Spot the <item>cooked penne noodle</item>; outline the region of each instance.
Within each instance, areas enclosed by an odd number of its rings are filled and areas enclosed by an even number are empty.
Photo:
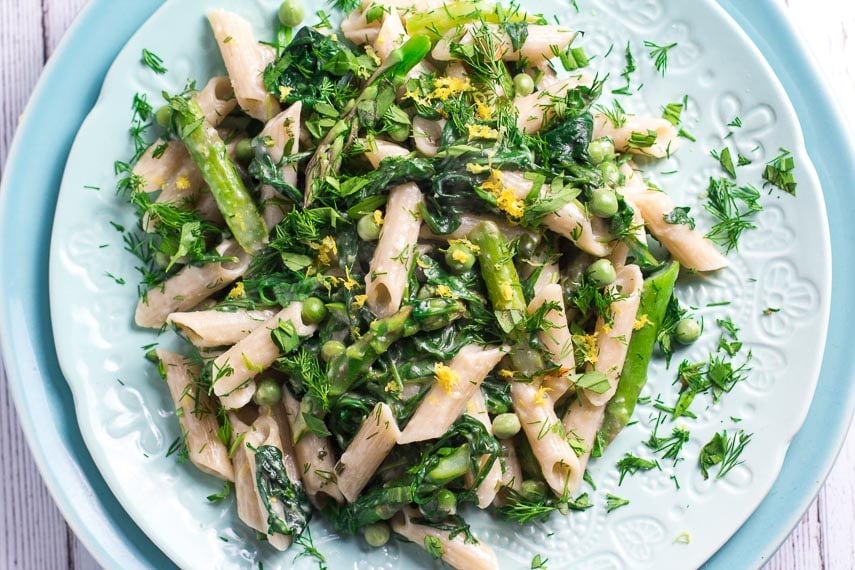
[[[314,505],[321,507],[330,499],[343,504],[345,500],[336,483],[335,471],[336,457],[329,438],[321,438],[309,431],[298,433],[297,427],[300,410],[300,403],[286,390],[283,396],[283,403],[291,430],[293,446],[298,470],[307,494]]]
[[[579,73],[563,80],[544,87],[543,89],[532,94],[514,99],[514,104],[517,110],[517,126],[527,134],[533,134],[537,132],[555,116],[554,105],[555,101],[563,99],[568,91],[581,86],[591,86],[593,78],[585,73]]]
[[[538,289],[528,308],[530,314],[535,312],[545,304],[555,307],[544,314],[544,319],[548,324],[546,328],[538,333],[538,337],[547,354],[551,357],[553,363],[560,367],[558,371],[544,379],[543,384],[553,402],[557,401],[572,385],[570,375],[575,373],[576,367],[572,337],[568,325],[561,286],[557,283],[544,286]]]
[[[228,77],[224,76],[215,76],[209,80],[205,87],[196,95],[196,99],[202,110],[207,122],[213,126],[217,127],[237,106],[237,100],[235,96],[234,90]]]
[[[407,286],[407,276],[414,259],[413,251],[417,243],[422,222],[419,208],[423,201],[423,195],[415,183],[407,183],[391,189],[378,244],[371,261],[365,283],[367,299],[367,304],[375,315],[382,317],[391,315],[399,309]]]
[[[212,310],[170,313],[167,318],[167,323],[172,324],[194,345],[200,348],[208,348],[234,345],[260,326],[275,314],[269,310],[259,311],[239,310],[235,311],[226,311]]]
[[[493,56],[494,60],[515,61],[525,60],[531,64],[536,64],[554,57],[553,49],[563,51],[575,38],[578,33],[564,26],[528,24],[528,37],[515,49],[511,38],[499,24],[468,24],[459,29],[454,29],[448,32],[436,45],[431,54],[436,61],[447,61],[457,59],[451,52],[451,47],[455,45],[470,45],[474,42],[473,29],[480,31],[487,27],[492,38]]]
[[[665,221],[665,216],[674,210],[675,204],[668,194],[655,190],[646,189],[640,175],[634,172],[630,175],[638,179],[624,186],[625,198],[640,212],[649,231],[683,267],[699,271],[714,271],[729,266],[728,262],[712,243],[699,231],[685,224],[671,224]]]
[[[486,348],[476,344],[470,344],[463,347],[453,359],[437,375],[436,381],[418,407],[399,438],[399,443],[403,444],[441,437],[463,412],[467,404],[483,380],[503,357],[504,353],[500,348],[492,347]]]
[[[291,155],[299,151],[300,120],[302,109],[302,102],[298,101],[277,115],[267,123],[259,136],[270,143],[265,142],[265,150],[276,165],[280,164],[286,152]],[[290,206],[276,189],[268,185],[262,185],[260,191],[262,207],[262,216],[268,228],[272,228],[282,220]],[[296,187],[297,183],[297,171],[296,164],[290,163],[280,166],[280,173],[284,182]]]
[[[197,388],[194,378],[199,377],[199,369],[186,363],[184,356],[162,349],[157,349],[157,356],[165,371],[167,384],[174,403],[176,412],[182,431],[182,436],[191,462],[204,472],[227,481],[234,481],[234,472],[225,445],[218,436],[219,425],[217,421],[216,410],[206,393]]]
[[[610,254],[612,247],[611,242],[613,238],[608,232],[608,228],[605,221],[597,217],[589,216],[576,200],[572,200],[553,212],[543,217],[542,224],[552,231],[571,241],[582,250],[600,257]],[[502,171],[500,176],[502,185],[513,192],[517,199],[524,200],[532,189],[534,182],[525,177],[525,173],[513,171]],[[543,188],[541,192],[549,191]]]
[[[635,265],[627,265],[617,271],[617,276],[611,287],[615,287],[622,297],[611,304],[612,320],[608,324],[601,315],[596,325],[597,349],[597,359],[593,370],[604,373],[609,379],[609,389],[602,393],[596,393],[589,390],[583,390],[584,395],[593,405],[604,406],[614,394],[626,357],[628,345],[634,329],[637,323],[642,326],[653,326],[643,323],[644,315],[636,317],[638,310],[643,279],[640,269]]]
[[[532,383],[514,382],[511,387],[511,395],[514,406],[527,439],[539,464],[546,483],[557,496],[574,493],[582,481],[583,472],[580,468],[578,457],[566,439],[563,425],[557,417],[553,408],[553,401],[544,387],[539,388]]]
[[[492,221],[499,227],[503,235],[507,236],[508,239],[516,239],[531,232],[519,226],[511,224],[500,218],[486,214],[482,215],[470,214],[465,214],[460,216],[461,223],[458,228],[447,234],[440,235],[434,234],[427,225],[422,225],[419,235],[421,239],[435,241],[445,241],[455,239],[466,239],[476,227],[485,221]]]
[[[595,405],[591,403],[584,397],[578,397],[571,402],[563,418],[564,428],[569,437],[574,438],[574,443],[584,449],[579,458],[579,466],[583,473],[591,455],[597,434],[603,422],[606,407],[602,405]]]
[[[267,90],[262,79],[262,73],[269,64],[273,62],[275,55],[273,48],[258,43],[248,22],[236,14],[224,10],[216,9],[208,12],[208,18],[230,78],[238,105],[251,116],[265,123],[280,111],[279,102]]]
[[[500,460],[496,459],[485,477],[476,490],[476,496],[478,500],[478,506],[482,509],[486,509],[494,500],[502,484],[503,476]],[[492,425],[480,387],[474,391],[467,406],[466,413],[479,421],[490,435],[493,435]],[[468,472],[466,478],[465,485],[470,488],[474,483],[474,473]],[[482,456],[478,467],[483,468],[488,460],[489,456]]]
[[[616,126],[608,116],[597,113],[594,117],[594,123],[593,138],[609,137],[614,143],[617,150],[634,154],[663,158],[671,155],[677,150],[678,146],[677,128],[665,119],[657,117],[645,117],[633,115],[624,115],[624,121],[620,126]]]
[[[420,514],[414,509],[407,508],[391,521],[392,531],[425,549],[426,537],[431,537],[440,547],[442,561],[458,570],[498,570],[499,566],[495,553],[488,547],[480,542],[467,542],[464,533],[458,533],[452,539],[447,531],[442,531],[430,526],[414,523],[412,519],[418,519]]]
[[[152,328],[160,328],[165,324],[168,316],[172,313],[190,309],[244,275],[249,266],[251,259],[234,240],[225,240],[217,248],[217,252],[224,257],[233,256],[237,261],[214,263],[198,267],[188,265],[157,288],[151,290],[138,303],[135,315],[135,321],[138,326]]]
[[[375,473],[377,469],[397,442],[400,434],[394,414],[390,407],[380,402],[365,419],[360,429],[340,458],[335,468],[338,487],[349,503],[355,501],[364,487]]]
[[[271,337],[271,332],[282,324],[290,323],[298,336],[303,337],[311,336],[316,330],[316,325],[305,324],[302,319],[302,303],[295,302],[286,307],[214,360],[213,367],[214,374],[213,391],[219,398],[222,405],[227,408],[239,408],[247,404],[254,394],[255,388],[254,378],[269,367],[280,354],[279,348]]]

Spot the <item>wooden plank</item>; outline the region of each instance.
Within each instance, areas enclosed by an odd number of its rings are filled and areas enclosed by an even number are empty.
[[[0,517],[0,568],[69,568],[67,527],[43,484],[24,441],[6,386],[5,375],[0,367],[0,455],[0,503],[2,510]],[[40,5],[29,2],[22,3],[0,2],[0,79],[0,164],[5,162],[12,136],[29,95],[43,66],[44,56],[42,13]]]
[[[824,568],[821,547],[821,529],[818,504],[815,500],[792,534],[765,567],[765,570],[789,570],[800,569],[811,570]]]
[[[842,452],[819,497],[819,506],[821,518],[822,546],[822,557],[828,569],[849,569],[855,564],[855,476],[855,423],[850,430],[847,443]]]
[[[6,388],[5,374],[0,367],[0,434],[0,457],[4,458],[0,464],[0,544],[0,569],[28,569],[32,568],[59,569],[69,567],[67,526],[43,484],[23,437],[15,411]]]
[[[48,57],[54,52],[65,32],[79,12],[87,2],[87,0],[42,0],[44,5],[44,32],[46,55]]]

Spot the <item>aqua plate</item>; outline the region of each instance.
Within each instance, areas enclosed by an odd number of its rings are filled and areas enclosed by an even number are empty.
[[[93,101],[105,69],[127,37],[158,3],[134,3],[133,8],[95,0],[81,17],[50,64],[25,115],[10,158],[0,199],[0,308],[4,333],[3,348],[12,393],[25,431],[48,486],[74,529],[101,563],[110,567],[166,567],[166,562],[124,514],[106,490],[73,427],[72,402],[56,364],[46,311],[46,244],[58,183],[69,143]],[[844,266],[834,273],[835,309],[831,317],[829,344],[815,398],[802,430],[794,441],[776,485],[745,525],[711,560],[708,567],[758,566],[787,535],[814,496],[839,451],[855,402],[851,374],[854,354],[842,347],[853,307],[840,292],[852,290],[853,274]],[[818,169],[828,205],[834,255],[839,259],[851,254],[855,231],[850,223],[855,208],[843,184],[853,178],[852,145],[832,101],[782,11],[773,2],[721,3],[750,34],[780,77],[800,115],[808,148]],[[62,107],[53,104],[54,93],[66,93]]]
[[[644,443],[657,415],[651,402],[638,408],[637,420],[588,470],[598,488],[589,490],[595,508],[522,528],[480,513],[466,513],[475,535],[495,549],[505,568],[526,568],[537,553],[559,566],[686,568],[700,566],[739,528],[770,489],[782,465],[789,442],[802,425],[818,376],[830,308],[831,256],[822,192],[803,143],[798,120],[781,85],[749,39],[718,5],[710,1],[687,3],[675,1],[637,3],[631,11],[613,1],[589,2],[580,15],[556,1],[536,8],[584,31],[588,54],[605,54],[610,46],[641,45],[647,38],[664,45],[675,43],[664,79],[641,54],[633,81],[645,88],[622,103],[634,112],[659,115],[659,107],[688,93],[684,124],[699,140],[661,162],[649,165],[648,173],[680,203],[691,207],[703,232],[711,225],[702,205],[709,178],[723,174],[709,152],[727,145],[752,162],[739,170],[738,183],[762,184],[762,167],[785,147],[794,153],[799,191],[795,198],[775,192],[763,197],[764,207],[727,270],[682,280],[679,297],[709,324],[702,338],[677,356],[698,363],[715,349],[720,333],[715,320],[730,318],[740,327],[744,354],[752,354],[749,376],[719,403],[701,408],[697,418],[680,421],[693,433],[684,455],[696,459],[701,446],[723,427],[754,434],[745,461],[722,480],[703,479],[694,459],[619,481],[614,463],[627,452],[650,458]],[[143,347],[155,342],[168,346],[175,338],[134,327],[130,319],[137,300],[135,258],[126,251],[116,226],[133,227],[133,210],[113,191],[117,177],[103,150],[109,147],[117,159],[134,153],[127,131],[128,104],[138,92],[155,102],[161,92],[179,92],[190,78],[200,85],[224,70],[204,13],[211,7],[233,7],[254,26],[257,38],[273,38],[277,0],[186,0],[167,2],[131,39],[108,72],[99,100],[81,128],[70,153],[57,205],[50,259],[51,313],[60,365],[74,393],[82,435],[108,485],[141,529],[181,568],[236,568],[262,561],[265,568],[314,567],[313,561],[257,543],[253,531],[238,521],[233,499],[213,505],[203,498],[218,491],[221,483],[168,455],[168,448],[180,435],[173,404],[155,368],[142,358]],[[431,563],[424,551],[396,543],[370,551],[361,540],[337,536],[318,516],[311,527],[315,543],[333,566],[356,559],[361,567],[420,567]],[[675,374],[655,359],[644,395],[668,403],[676,401]],[[599,76],[610,74],[617,89],[626,60],[619,49],[600,61]],[[170,71],[158,75],[139,61],[143,47],[156,51]],[[607,493],[630,499],[631,505],[608,515],[604,505]],[[720,61],[740,61],[739,65],[722,66]],[[730,126],[738,116],[742,126]]]

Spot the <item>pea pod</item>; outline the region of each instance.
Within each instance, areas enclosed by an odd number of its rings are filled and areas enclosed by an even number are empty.
[[[679,263],[673,262],[644,281],[642,289],[638,314],[646,315],[652,326],[646,326],[633,333],[627,351],[627,356],[619,380],[616,392],[607,405],[601,433],[606,443],[610,443],[629,422],[635,408],[640,392],[646,383],[649,363],[652,356],[657,336],[666,312],[680,268]]]

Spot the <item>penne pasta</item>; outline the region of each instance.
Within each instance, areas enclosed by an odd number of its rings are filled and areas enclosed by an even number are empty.
[[[572,337],[568,325],[561,286],[556,283],[543,286],[538,289],[528,308],[529,314],[536,312],[545,304],[555,307],[544,314],[544,319],[548,324],[546,328],[538,333],[538,337],[543,347],[554,363],[559,366],[559,370],[544,379],[543,384],[553,402],[559,400],[573,384],[569,376],[575,373],[576,367]]]
[[[553,402],[544,388],[540,388],[530,383],[514,382],[511,387],[511,395],[515,409],[527,439],[539,464],[546,483],[558,497],[573,494],[581,483],[583,474],[576,454],[566,439],[563,425],[557,417],[553,408]]]
[[[390,407],[380,402],[365,419],[356,435],[335,466],[338,487],[348,502],[354,502],[380,465],[397,442],[400,434],[394,414]]]
[[[394,532],[425,549],[427,541],[438,546],[442,561],[454,568],[460,570],[498,570],[499,566],[497,557],[491,549],[480,542],[467,542],[463,533],[458,533],[451,539],[449,533],[430,526],[414,523],[413,519],[420,518],[416,510],[407,508],[403,513],[392,520],[391,525]]]
[[[219,398],[222,405],[227,408],[239,408],[247,404],[254,394],[255,388],[254,378],[270,366],[280,354],[279,348],[271,337],[271,332],[284,324],[292,327],[293,332],[300,337],[312,336],[317,326],[305,324],[302,319],[302,303],[296,302],[286,307],[214,360],[213,367],[215,377],[213,381],[213,392]]]
[[[390,193],[378,244],[371,261],[366,279],[367,304],[375,315],[382,317],[388,316],[399,310],[407,285],[407,276],[414,259],[413,251],[417,243],[421,225],[421,216],[419,208],[423,201],[423,195],[415,183],[408,183],[393,188]]]
[[[489,30],[492,45],[481,47],[493,50],[492,56],[493,60],[516,61],[524,60],[533,65],[554,57],[554,49],[561,53],[575,38],[578,33],[564,26],[528,24],[528,36],[517,46],[508,34],[499,24],[468,24],[459,29],[450,30],[436,45],[430,55],[437,61],[447,61],[457,59],[451,52],[452,46],[459,45],[471,45],[476,41],[483,43],[482,37],[485,29]],[[472,33],[476,29],[480,32],[477,36]]]
[[[232,311],[207,310],[205,311],[179,312],[169,314],[166,322],[173,325],[194,345],[200,348],[208,348],[234,345],[260,326],[274,315],[273,310],[255,311],[242,310]]]
[[[613,140],[616,149],[625,152],[659,158],[663,158],[671,155],[677,150],[678,146],[677,128],[665,119],[657,117],[646,117],[631,115],[626,115],[620,126],[616,126],[608,116],[597,113],[594,117],[593,139],[607,137]]]
[[[214,263],[199,267],[187,266],[157,288],[150,290],[138,303],[135,315],[135,321],[138,326],[152,328],[161,328],[171,313],[182,311],[193,308],[216,292],[226,287],[245,274],[250,264],[250,257],[246,255],[237,243],[231,240],[225,240],[216,248],[219,255],[236,257],[236,261]]]
[[[264,140],[265,149],[274,163],[279,165],[286,153],[292,155],[299,151],[300,120],[303,104],[299,101],[277,115],[267,123],[259,136]],[[268,228],[272,228],[279,223],[287,212],[290,206],[276,189],[268,185],[262,185],[260,191],[262,207],[262,216]],[[292,186],[296,187],[298,182],[296,164],[290,163],[280,165],[280,173],[283,181]]]
[[[486,509],[494,500],[503,481],[503,475],[500,461],[496,459],[485,477],[476,490],[476,496],[478,500],[478,506],[482,509]],[[479,421],[490,435],[493,435],[492,425],[480,387],[474,391],[467,406],[466,413]],[[470,472],[465,479],[466,486],[470,488],[474,483],[474,474]],[[479,463],[479,468],[483,469],[490,456],[482,456]]]
[[[517,112],[517,127],[529,135],[539,132],[555,115],[554,105],[555,101],[563,99],[569,90],[582,86],[592,86],[593,78],[585,73],[581,73],[549,85],[530,95],[515,98],[514,102]]]
[[[463,412],[466,406],[483,380],[503,357],[505,353],[498,347],[485,348],[475,344],[470,344],[463,347],[447,366],[441,364],[437,366],[437,380],[418,407],[399,438],[399,443],[403,444],[441,437]]]
[[[248,22],[236,14],[224,10],[216,9],[208,12],[208,18],[229,75],[238,105],[251,116],[265,123],[280,111],[279,102],[267,90],[262,80],[262,72],[274,59],[275,53],[272,48],[258,43]]]
[[[234,471],[225,445],[218,435],[219,426],[215,408],[205,392],[198,389],[195,380],[199,375],[199,367],[189,366],[182,355],[162,349],[157,349],[157,356],[166,374],[166,381],[175,406],[176,413],[181,427],[183,439],[190,461],[202,471],[223,480],[234,481]]]

